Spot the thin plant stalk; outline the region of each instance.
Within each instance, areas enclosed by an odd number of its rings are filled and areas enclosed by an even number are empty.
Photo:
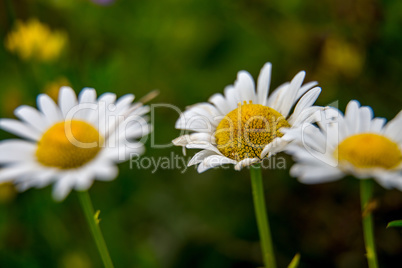
[[[376,253],[373,226],[372,210],[370,205],[373,189],[373,181],[369,179],[364,179],[360,181],[361,211],[362,209],[362,222],[363,226],[364,238],[366,252],[366,256],[368,263],[368,268],[378,268],[377,254]]]
[[[259,233],[261,241],[262,254],[265,268],[276,268],[276,263],[274,254],[272,241],[267,212],[265,204],[264,190],[263,185],[261,169],[260,165],[254,165],[256,166],[251,166],[250,170],[252,189],[253,198],[256,217]]]
[[[112,268],[114,267],[104,239],[101,231],[99,225],[99,220],[95,214],[91,200],[88,191],[79,191],[78,194],[80,201],[82,207],[89,226],[93,237],[95,241],[98,250],[104,264],[105,268]]]

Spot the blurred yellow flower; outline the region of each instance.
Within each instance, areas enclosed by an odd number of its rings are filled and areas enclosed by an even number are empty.
[[[321,67],[325,69],[330,73],[340,73],[348,77],[357,77],[361,72],[363,67],[365,55],[363,50],[356,45],[345,41],[339,38],[333,37],[329,37],[325,42],[322,50],[321,59]]]
[[[79,268],[91,268],[92,266],[90,258],[83,252],[70,252],[63,257],[61,261],[61,266],[59,267],[66,268],[72,267]]]
[[[65,32],[59,31],[53,31],[46,25],[35,19],[31,19],[25,23],[21,21],[17,21],[15,28],[12,32],[9,33],[5,40],[5,47],[11,52],[16,54],[24,60],[35,59],[46,62],[56,59],[61,53],[67,42],[67,36]]]
[[[6,182],[4,183],[0,183],[0,203],[7,203],[11,201],[15,198],[17,192],[14,186],[11,182]]]
[[[69,81],[67,78],[63,77],[60,77],[46,84],[44,89],[44,93],[50,96],[53,100],[57,101],[58,99],[59,91],[61,87],[66,86],[71,86]]]

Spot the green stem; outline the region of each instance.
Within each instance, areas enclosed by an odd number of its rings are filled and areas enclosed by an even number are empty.
[[[265,203],[263,184],[261,171],[261,167],[259,166],[251,166],[250,171],[254,204],[257,222],[258,227],[261,241],[262,252],[264,263],[266,268],[275,268],[276,264],[274,255],[272,242],[267,213]]]
[[[107,248],[106,244],[99,226],[97,217],[95,214],[89,194],[87,191],[81,191],[83,192],[77,191],[83,209],[88,223],[93,237],[95,241],[97,247],[102,259],[105,268],[112,268],[114,267]]]
[[[363,226],[364,238],[366,250],[366,255],[368,262],[369,268],[378,268],[378,264],[376,252],[374,239],[373,224],[373,220],[371,211],[370,206],[369,208],[372,195],[373,188],[373,184],[372,180],[368,179],[362,179],[360,182],[361,207],[362,213],[362,222]]]

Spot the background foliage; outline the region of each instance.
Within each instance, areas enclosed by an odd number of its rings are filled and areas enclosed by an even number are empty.
[[[342,111],[350,99],[357,99],[363,104],[372,106],[376,115],[391,119],[400,111],[402,100],[401,84],[402,56],[402,2],[396,0],[306,1],[296,0],[283,1],[243,0],[234,1],[196,0],[135,1],[117,0],[110,5],[101,6],[86,0],[1,0],[0,5],[0,36],[3,41],[12,29],[16,18],[25,21],[35,17],[52,29],[67,32],[68,41],[61,57],[51,62],[23,61],[0,44],[0,117],[13,117],[13,109],[22,104],[35,105],[36,94],[43,92],[53,94],[51,83],[68,83],[77,91],[86,86],[95,87],[99,93],[113,91],[119,95],[134,93],[140,97],[156,87],[161,93],[154,103],[171,103],[183,109],[188,105],[203,101],[233,82],[239,70],[246,69],[256,78],[265,61],[273,62],[272,89],[290,79],[300,70],[307,70],[307,81],[317,80],[323,89],[317,104],[326,105],[337,100]],[[129,163],[120,165],[120,175],[114,182],[96,182],[90,191],[95,207],[101,210],[101,226],[116,267],[190,267],[205,268],[254,267],[261,266],[258,234],[254,217],[248,170],[237,172],[230,169],[215,169],[198,175],[193,167],[183,172],[183,168],[159,170],[130,169]],[[268,209],[270,214],[275,247],[280,267],[285,267],[297,252],[301,253],[301,267],[366,267],[360,217],[358,182],[352,177],[333,183],[311,186],[300,185],[286,170],[264,170]],[[100,259],[89,232],[75,192],[60,204],[51,200],[51,187],[16,194],[11,186],[3,184],[0,189],[0,267],[73,267],[78,268],[101,267]],[[389,221],[402,218],[402,193],[376,187],[377,209],[375,213],[376,235],[380,263],[385,267],[396,267],[394,263],[401,263],[402,237],[400,229],[384,229]],[[173,127],[178,115],[175,111],[159,107],[155,112],[153,140],[158,144],[166,144],[180,134]],[[150,136],[146,156],[167,157],[181,154],[181,148],[152,149]],[[1,138],[13,137],[1,131]],[[287,168],[292,165],[288,156]]]

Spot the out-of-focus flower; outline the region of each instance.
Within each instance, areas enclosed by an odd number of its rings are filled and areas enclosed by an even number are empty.
[[[70,83],[68,79],[64,77],[60,77],[53,81],[52,81],[45,85],[44,92],[46,94],[56,101],[58,99],[59,93],[60,88],[61,88],[65,86],[70,86]]]
[[[326,39],[321,53],[320,72],[323,72],[328,75],[341,74],[347,77],[354,77],[358,76],[361,72],[363,67],[364,61],[364,51],[356,45],[345,41],[339,38],[331,37]]]
[[[289,147],[287,151],[294,156],[296,163],[291,169],[291,175],[298,177],[301,182],[311,184],[337,180],[349,174],[361,179],[375,178],[381,185],[387,188],[395,187],[402,191],[402,111],[395,118],[386,124],[385,118],[373,118],[373,112],[371,108],[366,106],[361,107],[357,101],[351,101],[348,105],[344,116],[338,109],[330,108],[325,110],[325,120],[318,123],[318,127],[312,124],[304,126],[302,135],[293,130],[286,130],[287,135],[293,135],[301,142],[296,145]]]
[[[56,200],[63,200],[73,188],[77,190],[88,190],[94,180],[112,180],[117,176],[118,170],[115,163],[126,161],[130,156],[142,154],[144,150],[143,142],[135,141],[147,134],[150,130],[147,119],[142,116],[150,110],[140,102],[132,104],[135,95],[130,94],[123,96],[116,101],[116,95],[112,93],[105,93],[97,99],[95,89],[85,88],[78,97],[70,87],[64,87],[60,89],[58,106],[47,94],[40,94],[37,99],[39,110],[29,106],[21,106],[15,110],[15,115],[22,121],[11,119],[0,119],[0,128],[26,139],[11,139],[0,142],[0,164],[4,167],[0,171],[0,182],[10,181],[14,182],[19,190],[23,190],[33,187],[43,187],[54,182],[53,195]]]
[[[6,203],[11,201],[15,198],[16,194],[16,190],[13,184],[9,182],[4,182],[6,183],[0,183],[0,203]]]
[[[71,252],[64,256],[61,260],[61,267],[66,268],[74,267],[75,268],[90,268],[92,267],[91,263],[91,259],[83,252]]]
[[[9,33],[5,40],[5,47],[11,52],[16,54],[24,60],[36,59],[37,60],[47,62],[58,58],[66,45],[67,39],[66,33],[61,31],[53,31],[46,25],[35,19],[31,19],[26,22],[18,21],[17,22],[13,31]]]
[[[322,90],[316,86],[316,81],[302,85],[305,75],[303,71],[298,73],[291,82],[287,82],[278,88],[268,97],[269,87],[271,76],[271,64],[267,63],[262,69],[258,79],[258,86],[256,91],[253,79],[249,73],[245,71],[239,72],[235,85],[226,87],[224,96],[218,93],[209,98],[209,103],[199,103],[188,108],[181,116],[176,123],[176,128],[196,132],[189,135],[184,135],[175,139],[173,143],[178,146],[201,149],[191,160],[188,165],[198,165],[198,172],[202,172],[208,169],[225,164],[234,164],[236,170],[260,162],[264,159],[284,150],[291,140],[281,132],[282,129],[296,127],[304,122],[312,114],[320,108],[313,105]]]

